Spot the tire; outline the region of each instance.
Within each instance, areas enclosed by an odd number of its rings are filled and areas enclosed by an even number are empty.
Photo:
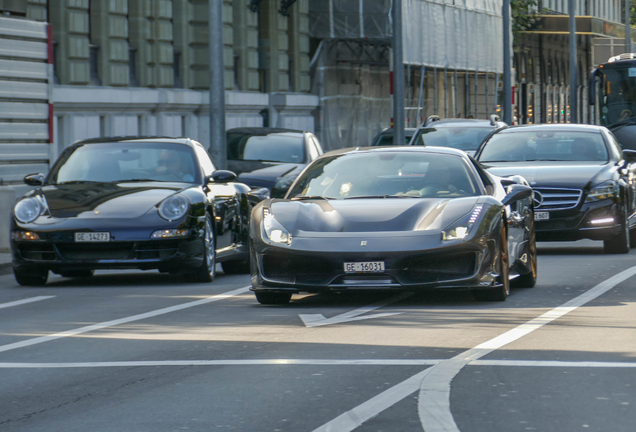
[[[500,252],[498,260],[499,274],[496,279],[497,286],[486,290],[478,290],[473,293],[478,301],[505,301],[509,295],[510,291],[509,268],[509,260],[506,227],[502,221],[501,230]]]
[[[629,230],[630,242],[630,248],[636,248],[636,228]]]
[[[83,277],[90,277],[94,275],[94,270],[70,270],[68,271],[59,272],[62,277],[72,278]]]
[[[518,288],[531,288],[536,285],[537,277],[537,259],[536,236],[534,227],[533,223],[531,229],[529,236],[530,247],[529,254],[531,272],[521,275],[517,278],[511,281],[511,286]]]
[[[45,285],[48,279],[49,272],[48,270],[34,269],[33,268],[26,270],[13,267],[14,276],[16,281],[23,286],[41,286]]]
[[[224,273],[229,275],[232,274],[250,274],[250,260],[234,260],[232,261],[226,261],[221,263],[222,268]]]
[[[630,248],[630,234],[627,223],[627,218],[625,217],[622,222],[620,233],[604,241],[604,252],[607,254],[625,254],[629,252]]]
[[[204,258],[202,266],[193,273],[192,272],[191,277],[194,282],[207,283],[212,282],[216,275],[216,260],[215,239],[215,235],[211,218],[209,214],[206,217],[203,239],[204,252]]]
[[[260,304],[267,305],[282,305],[287,304],[290,302],[292,295],[291,293],[287,293],[262,291],[256,291],[255,294],[257,300]]]

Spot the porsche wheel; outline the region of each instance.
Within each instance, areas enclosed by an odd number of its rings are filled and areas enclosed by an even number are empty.
[[[204,246],[204,258],[202,266],[192,274],[192,279],[196,282],[207,283],[212,282],[216,274],[216,256],[214,231],[210,215],[207,215],[205,225],[203,238]]]
[[[619,233],[604,241],[604,252],[607,254],[624,254],[629,252],[630,246],[630,235],[627,222],[627,217],[624,217],[621,225],[621,229]]]
[[[62,277],[72,278],[81,277],[90,277],[94,275],[94,270],[70,270],[68,271],[59,272]]]
[[[496,280],[497,286],[486,290],[481,290],[475,291],[475,297],[480,301],[505,301],[509,295],[510,291],[509,268],[509,261],[506,228],[502,222],[501,231],[501,237],[499,258],[498,260],[499,274]]]
[[[45,285],[48,279],[49,270],[30,269],[26,270],[13,267],[14,276],[19,285],[26,286],[41,286]]]
[[[267,305],[282,305],[287,304],[291,301],[292,293],[269,292],[265,291],[256,291],[255,294],[257,300],[260,304]]]

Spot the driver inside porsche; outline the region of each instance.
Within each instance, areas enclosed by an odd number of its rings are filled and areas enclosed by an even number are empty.
[[[194,178],[192,174],[183,172],[180,158],[178,152],[167,150],[161,150],[157,163],[157,167],[155,168],[155,172],[167,180],[193,182]]]

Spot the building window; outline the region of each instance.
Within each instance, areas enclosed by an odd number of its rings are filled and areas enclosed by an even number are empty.
[[[89,84],[95,86],[101,86],[102,84],[99,78],[98,67],[98,55],[99,45],[91,44],[89,47],[89,69],[90,75]]]
[[[139,83],[136,76],[136,60],[137,48],[129,47],[129,86],[134,87],[138,87]]]
[[[181,62],[181,57],[182,53],[180,51],[174,50],[173,55],[173,68],[174,88],[184,88],[182,83],[180,74]]]

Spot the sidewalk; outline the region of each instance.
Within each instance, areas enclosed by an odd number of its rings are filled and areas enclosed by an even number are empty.
[[[8,252],[0,252],[0,275],[3,275],[12,273],[12,265],[11,254]]]

